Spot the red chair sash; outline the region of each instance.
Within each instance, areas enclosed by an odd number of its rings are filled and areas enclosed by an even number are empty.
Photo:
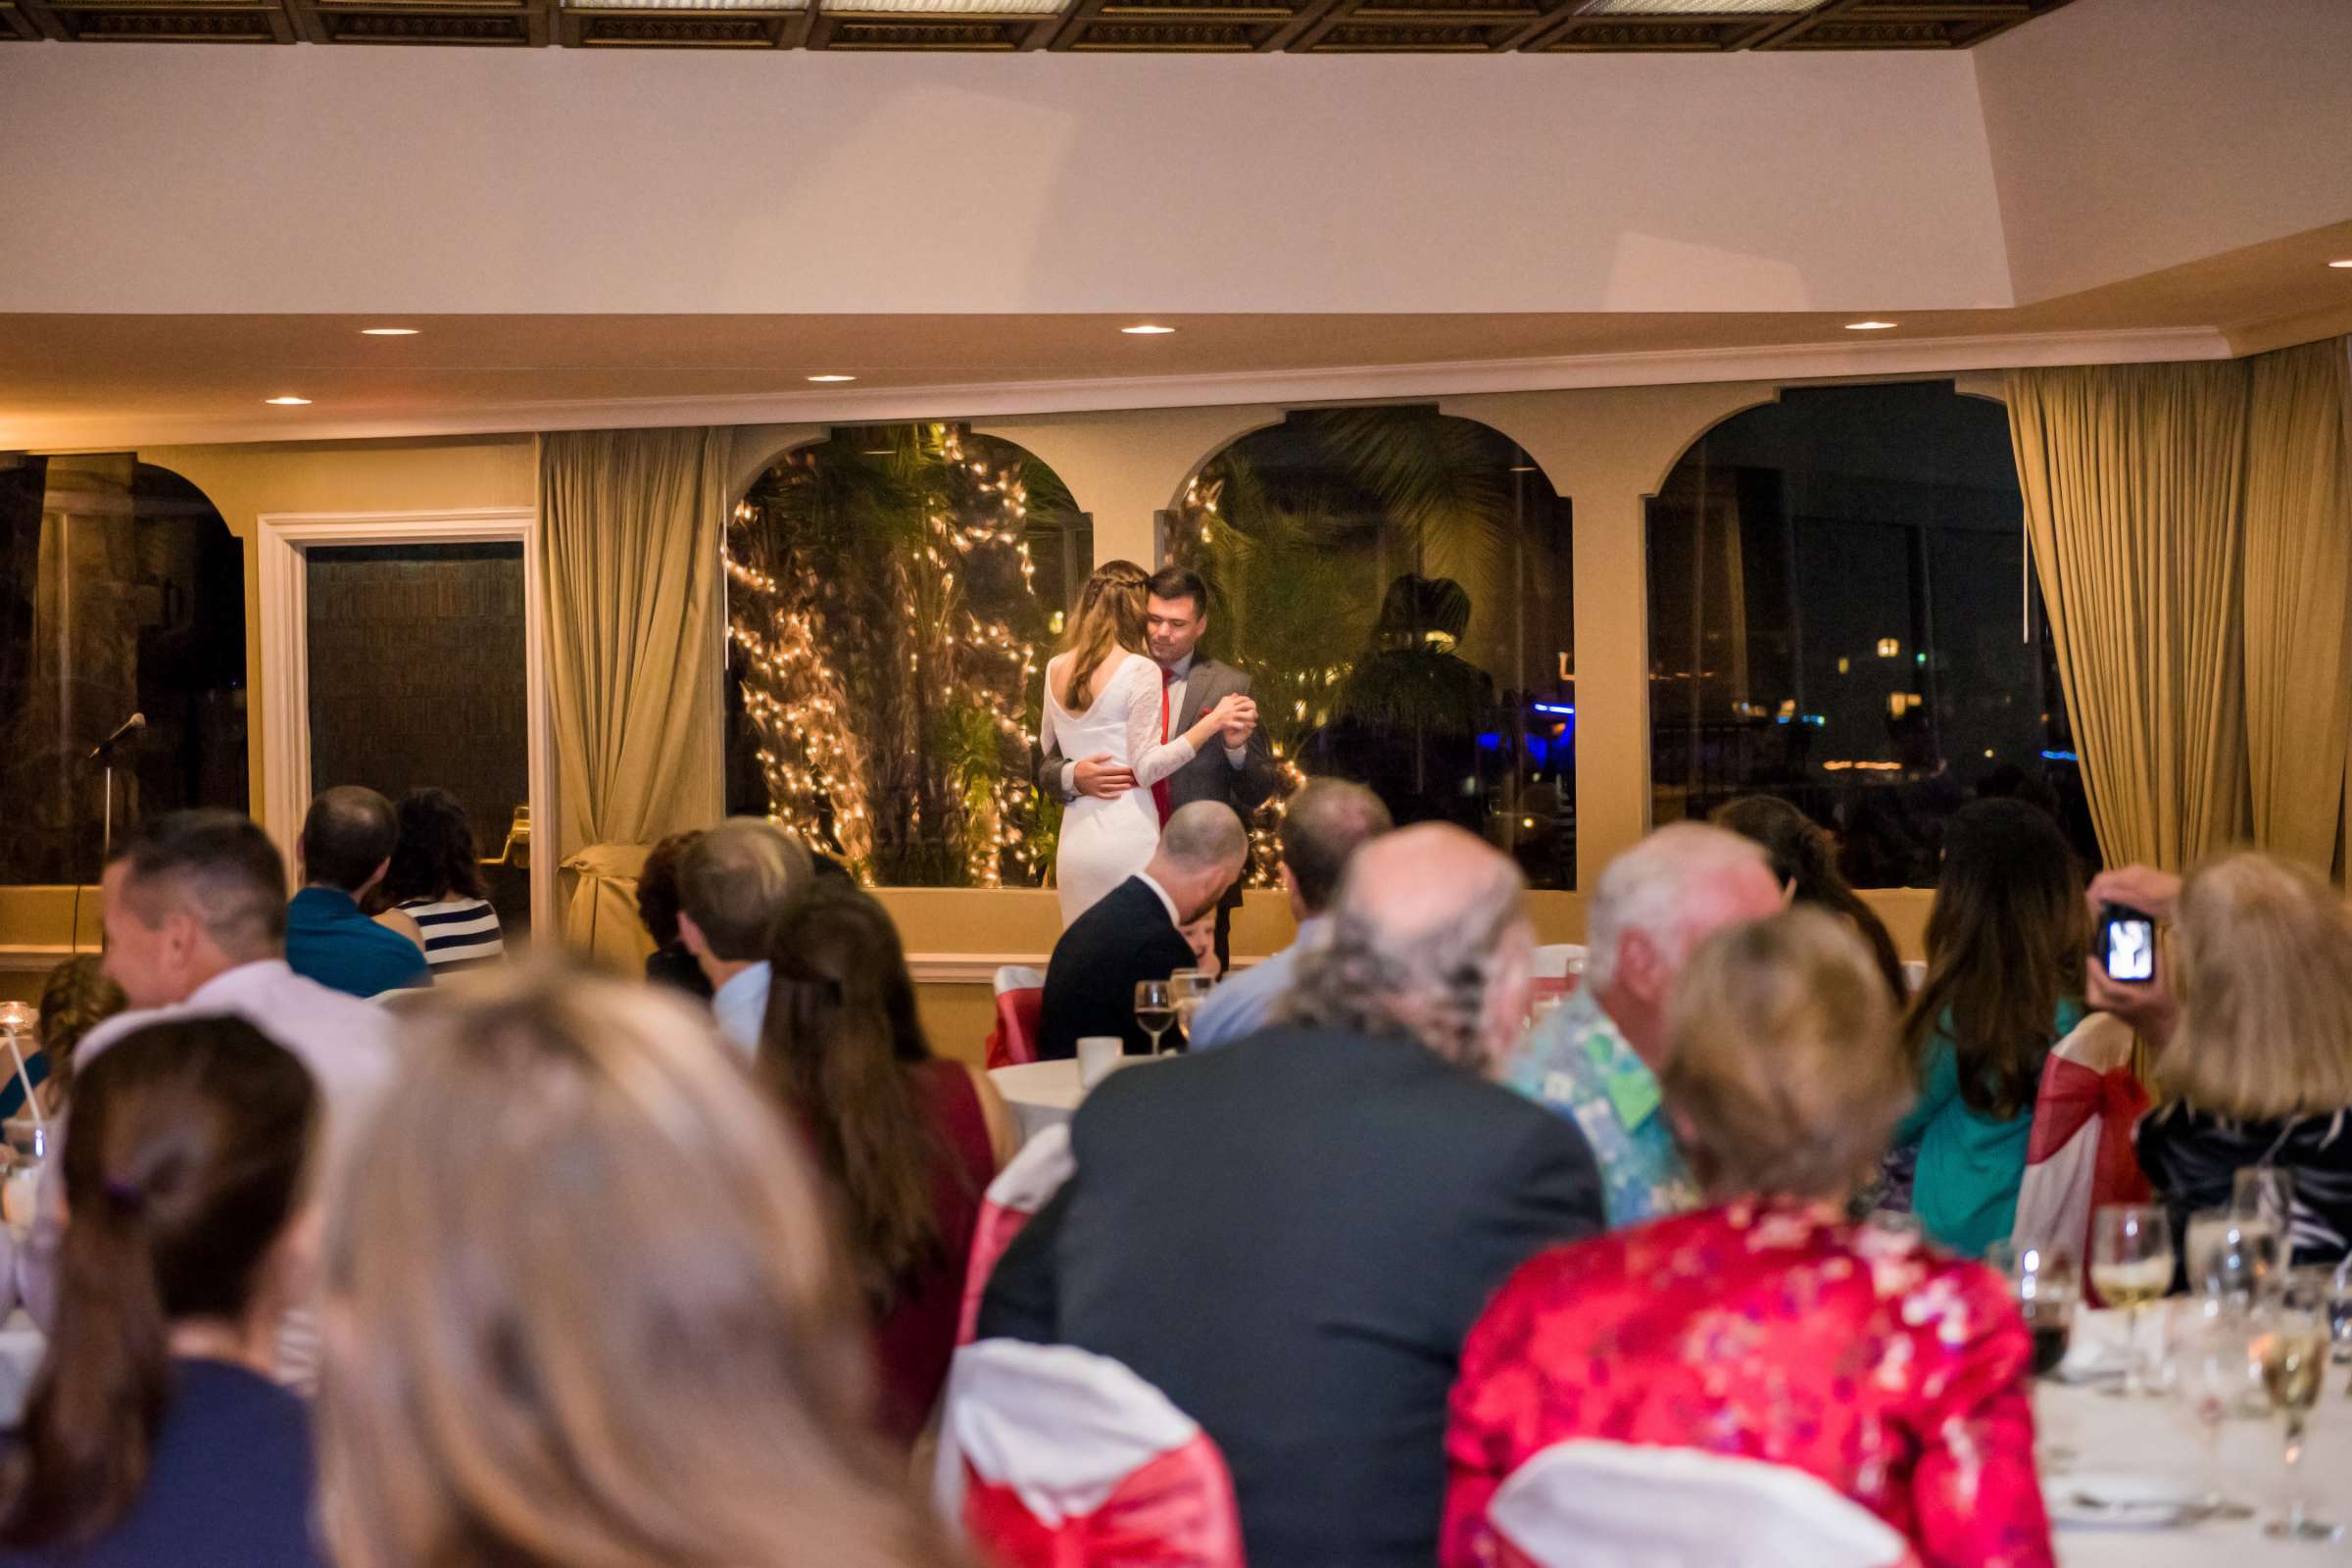
[[[1052,1527],[1031,1514],[1012,1488],[986,1481],[967,1465],[964,1521],[971,1540],[997,1568],[1246,1568],[1238,1511],[1226,1467],[1213,1443],[1203,1433],[1183,1446],[1160,1455],[1126,1477],[1099,1508]]]
[[[986,1066],[990,1069],[1036,1061],[1036,1041],[1042,1008],[1042,990],[1024,988],[996,995],[996,1024],[987,1041]]]

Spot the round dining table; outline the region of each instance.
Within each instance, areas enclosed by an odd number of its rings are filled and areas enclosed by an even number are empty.
[[[1079,1064],[1073,1059],[1038,1061],[994,1069],[988,1074],[1013,1113],[1024,1143],[1044,1128],[1068,1122],[1088,1091],[1080,1081]],[[1119,1056],[1114,1071],[1162,1058],[1138,1055]]]

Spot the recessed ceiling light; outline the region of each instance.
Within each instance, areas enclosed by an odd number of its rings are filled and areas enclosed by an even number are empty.
[[[419,330],[412,327],[390,326],[381,326],[361,329],[361,335],[384,337],[396,337],[417,335]]]
[[[312,400],[301,396],[284,395],[270,397],[264,400],[268,405],[282,406],[308,406]]]
[[[2352,257],[2331,261],[2328,264],[2331,269],[2352,270]]]
[[[1846,330],[1861,331],[1891,329],[1899,324],[1890,320],[1867,319],[1844,324]]]
[[[833,373],[826,374],[815,374],[806,377],[809,381],[815,383],[838,383],[851,382],[857,379],[856,375]]]
[[[1121,332],[1127,335],[1164,335],[1172,333],[1177,329],[1169,326],[1151,323],[1143,323],[1120,328]]]

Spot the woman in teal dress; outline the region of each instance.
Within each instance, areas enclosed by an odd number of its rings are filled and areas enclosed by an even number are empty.
[[[2088,922],[2082,868],[2056,823],[2042,810],[2012,799],[1973,802],[1947,824],[1942,867],[1926,936],[1928,972],[1904,1024],[1919,1075],[1919,1100],[1896,1133],[1896,1145],[1918,1143],[1913,1206],[1929,1238],[1963,1255],[1978,1256],[2012,1231],[2042,1066],[2051,1049],[2084,1014],[2081,996]]]

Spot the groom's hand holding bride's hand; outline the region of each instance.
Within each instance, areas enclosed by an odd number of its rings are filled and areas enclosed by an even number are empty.
[[[1074,787],[1079,794],[1101,799],[1114,799],[1136,787],[1136,778],[1129,767],[1114,760],[1107,752],[1078,760],[1074,766]]]
[[[1236,692],[1220,700],[1219,710],[1226,715],[1222,724],[1221,742],[1229,750],[1238,750],[1247,746],[1257,725],[1257,711],[1253,698]]]

